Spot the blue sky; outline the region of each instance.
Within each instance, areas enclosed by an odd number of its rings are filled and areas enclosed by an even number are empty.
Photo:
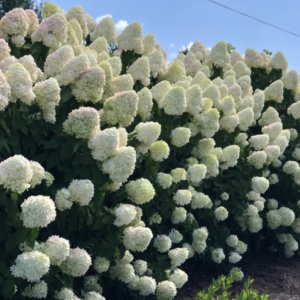
[[[138,21],[142,23],[144,33],[153,33],[159,43],[171,58],[183,46],[194,40],[199,40],[207,47],[211,47],[219,41],[224,40],[234,45],[243,54],[246,48],[253,48],[260,51],[267,49],[274,53],[279,50],[283,51],[289,61],[289,69],[296,69],[300,74],[300,38],[296,37],[259,23],[215,5],[205,0],[143,0],[112,0],[106,1],[84,0],[51,0],[66,10],[78,4],[82,5],[87,12],[95,18],[110,13],[115,21],[124,20],[128,22]],[[300,1],[296,0],[275,1],[271,0],[253,0],[249,1],[235,0],[217,0],[221,3],[294,32],[300,34],[300,24],[299,19]]]

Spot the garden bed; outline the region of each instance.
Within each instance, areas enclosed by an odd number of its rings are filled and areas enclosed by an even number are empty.
[[[254,258],[250,258],[244,263],[243,270],[245,274],[245,277],[250,276],[255,280],[253,286],[256,289],[261,293],[265,293],[270,295],[270,300],[300,300],[300,257],[295,257],[288,259],[284,259],[277,256],[267,255],[261,255]],[[176,299],[179,300],[189,300],[194,298],[198,291],[208,286],[211,282],[212,275],[196,266],[189,271],[189,282],[179,293]],[[233,287],[233,291],[237,291],[241,289],[242,284],[237,284]]]

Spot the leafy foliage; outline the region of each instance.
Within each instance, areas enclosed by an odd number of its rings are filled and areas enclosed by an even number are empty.
[[[207,50],[198,40],[167,65],[165,54],[152,35],[143,36],[139,23],[130,24],[117,36],[112,18],[106,17],[97,24],[78,5],[66,13],[54,4],[46,3],[43,9],[44,18],[40,24],[34,15],[31,20],[23,9],[13,10],[0,19],[3,37],[0,41],[0,188],[0,294],[3,299],[33,297],[37,285],[40,298],[60,299],[80,297],[88,299],[90,291],[103,295],[108,299],[138,299],[145,298],[172,299],[189,278],[180,268],[187,261],[228,271],[241,260],[247,251],[273,250],[291,256],[297,251],[300,231],[300,205],[298,198],[300,179],[300,150],[299,146],[300,92],[297,72],[287,70],[286,60],[280,52],[271,57],[269,52],[259,53],[248,48],[244,59],[229,43],[221,42]],[[234,280],[233,276],[219,279],[206,293],[212,297],[217,293],[229,298],[228,288]],[[249,281],[238,297],[257,297]],[[32,275],[40,274],[38,283],[31,284]]]
[[[256,290],[251,287],[254,281],[253,279],[249,278],[244,282],[242,290],[234,295],[233,296],[230,290],[232,286],[238,277],[240,272],[237,272],[227,276],[222,275],[215,279],[213,281],[209,287],[204,290],[200,291],[197,295],[195,299],[198,300],[229,300],[233,299],[238,300],[268,300],[269,296],[265,294],[259,294]]]

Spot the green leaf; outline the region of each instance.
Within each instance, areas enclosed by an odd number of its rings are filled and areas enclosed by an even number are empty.
[[[61,161],[65,161],[70,155],[72,152],[73,145],[69,143],[63,143],[59,151],[59,156],[61,160]]]
[[[39,42],[36,42],[32,45],[31,50],[31,54],[34,58],[37,65],[40,69],[43,69],[44,65],[44,63],[48,54],[49,49],[43,43]]]
[[[72,93],[70,88],[68,87],[66,87],[62,90],[61,95],[61,102],[64,103],[70,100],[72,96]]]
[[[5,275],[6,274],[10,272],[9,269],[9,267],[3,262],[5,261],[0,261],[0,273]]]
[[[80,147],[82,143],[80,142],[82,141],[79,141],[74,144],[72,153],[76,153]]]
[[[23,228],[19,228],[17,232],[8,237],[5,243],[5,249],[9,252],[13,250],[19,246],[20,244],[21,243],[25,241],[27,233],[27,229]]]
[[[5,280],[3,285],[1,285],[0,294],[5,298],[12,298],[14,294],[15,290],[15,285],[14,281],[12,277],[10,277]]]
[[[57,151],[53,151],[55,152],[52,152],[46,161],[47,167],[47,169],[52,169],[56,164],[57,166],[58,160],[58,155]]]
[[[30,230],[29,230],[26,240],[27,243],[29,247],[33,247],[36,240],[39,234],[39,228],[34,228]]]
[[[0,118],[0,125],[4,130],[7,134],[9,137],[11,134],[11,132],[4,120]]]
[[[110,225],[113,224],[114,220],[115,220],[115,216],[113,215],[107,215],[102,218],[102,223],[106,225]]]
[[[62,143],[63,142],[59,139],[51,139],[51,140],[46,143],[45,142],[44,148],[47,149],[55,149],[59,148],[59,147]]]
[[[19,214],[20,214],[19,209],[17,205],[17,197],[18,197],[16,193],[12,193],[10,198],[6,198],[2,199],[4,201],[7,218],[5,221],[6,224],[12,224],[10,225],[16,227],[20,225],[20,221]]]

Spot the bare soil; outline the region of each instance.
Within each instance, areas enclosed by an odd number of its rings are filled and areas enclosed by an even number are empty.
[[[255,280],[253,286],[257,291],[270,295],[270,300],[300,300],[300,256],[287,259],[270,255],[259,255],[254,258],[251,258],[246,261],[242,267],[245,277],[250,276]],[[193,300],[198,291],[209,286],[213,278],[212,274],[196,266],[194,266],[187,271],[189,275],[189,281],[180,291],[176,299],[177,300]],[[236,284],[233,288],[233,292],[241,289],[242,284]]]

